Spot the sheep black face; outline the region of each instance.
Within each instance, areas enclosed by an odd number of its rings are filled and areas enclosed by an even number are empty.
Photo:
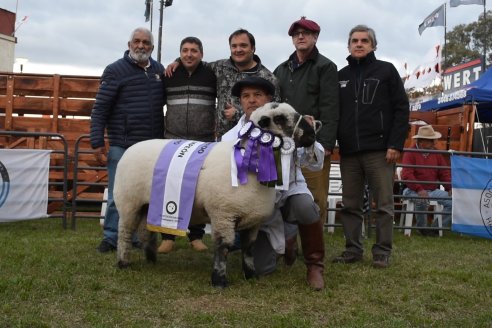
[[[283,136],[292,137],[295,142],[297,147],[308,147],[315,143],[315,130],[306,120],[289,105],[286,103],[268,103],[252,112],[250,120],[258,126],[275,134]]]

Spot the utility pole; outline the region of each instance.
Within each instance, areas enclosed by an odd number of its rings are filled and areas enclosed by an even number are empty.
[[[173,0],[160,0],[160,15],[159,22],[158,41],[157,60],[160,64],[161,62],[161,52],[162,38],[162,34],[163,16],[164,8],[167,7],[171,6],[173,2]]]

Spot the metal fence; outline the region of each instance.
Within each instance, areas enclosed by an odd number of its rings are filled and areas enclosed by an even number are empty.
[[[409,201],[415,201],[424,198],[416,196],[403,196],[403,190],[407,183],[432,184],[436,184],[441,185],[441,181],[402,180],[397,172],[404,167],[435,168],[451,169],[450,165],[438,167],[432,166],[404,165],[400,163],[396,165],[395,169],[394,192],[395,213],[394,228],[407,231],[416,229],[440,231],[449,231],[450,227],[426,227],[406,226],[404,217],[408,214],[412,215],[419,214],[439,216],[450,215],[453,213],[442,210],[442,207],[434,206],[434,210],[417,211],[419,210],[408,210],[403,204]],[[338,222],[334,220],[337,213],[340,213],[343,207],[342,196],[343,185],[340,176],[330,174],[330,184],[339,186],[338,190],[331,189],[328,193],[328,219],[325,225],[329,232],[333,232],[335,228],[342,226],[338,218]],[[454,155],[460,155],[474,157],[488,158],[492,157],[492,153],[480,152],[465,152],[449,150],[450,151],[434,150],[421,150],[413,148],[405,148],[403,152],[421,152],[442,154],[447,158]],[[373,219],[374,209],[370,206],[371,210],[366,213],[364,217],[364,226],[368,238],[371,234],[371,230],[375,228],[375,223]],[[445,197],[427,197],[432,206],[445,199],[452,199],[452,195]],[[332,168],[339,165],[339,161],[332,161]],[[372,199],[371,195],[369,189],[369,199]],[[336,214],[332,214],[330,219],[330,213]]]
[[[76,222],[78,218],[100,218],[100,211],[80,211],[80,207],[89,204],[101,207],[106,201],[103,196],[104,190],[107,186],[107,182],[104,178],[107,174],[107,166],[94,166],[85,164],[81,159],[83,155],[93,155],[94,150],[84,148],[80,146],[83,142],[89,139],[91,135],[85,134],[79,137],[76,141],[74,151],[73,190],[71,213],[72,217],[72,229],[76,229]],[[93,179],[80,179],[81,174],[85,171],[95,172]],[[80,197],[81,193],[81,189],[91,189],[95,189],[96,192],[86,193],[87,197]]]
[[[88,165],[81,158],[85,156],[93,156],[94,151],[80,146],[85,141],[89,140],[89,134],[82,135],[76,140],[73,157],[69,157],[68,144],[63,135],[56,133],[8,131],[0,131],[0,136],[23,138],[45,138],[48,145],[54,142],[62,144],[52,149],[52,159],[50,163],[49,200],[51,211],[49,217],[61,218],[63,228],[67,228],[69,214],[71,218],[71,228],[76,229],[76,219],[85,217],[94,218],[101,218],[100,208],[106,201],[103,197],[104,190],[107,186],[107,167]],[[426,228],[404,225],[405,220],[401,218],[407,214],[442,215],[450,215],[451,213],[438,209],[422,211],[409,210],[402,205],[407,201],[414,201],[422,198],[417,196],[405,196],[401,193],[406,183],[440,184],[440,181],[414,181],[402,180],[396,172],[401,168],[406,167],[437,168],[433,166],[416,166],[397,164],[395,168],[394,192],[395,208],[395,217],[394,228],[404,230],[424,229],[445,231],[451,229],[447,227],[430,227]],[[328,193],[328,219],[324,226],[331,232],[342,224],[335,222],[336,214],[340,212],[343,206],[342,201],[342,191],[343,187],[340,174],[339,162],[333,160],[330,178],[330,189]],[[425,152],[442,154],[446,157],[458,155],[490,158],[492,153],[478,152],[467,152],[432,150],[425,150]],[[373,219],[374,209],[370,205],[363,222],[367,237],[371,236],[371,230],[375,228],[375,223]],[[88,203],[98,210],[86,212],[82,210]],[[451,195],[444,198],[432,197],[426,198],[431,201],[438,201],[444,199],[451,199]],[[405,148],[403,152],[422,152],[424,151],[412,148]],[[92,178],[87,180],[86,171],[92,172]],[[89,192],[82,195],[81,190],[89,190],[93,188],[94,192]],[[71,176],[69,176],[69,167],[74,167]],[[438,168],[450,169],[450,165]],[[372,199],[369,189],[368,201]],[[69,186],[73,187],[69,192]]]

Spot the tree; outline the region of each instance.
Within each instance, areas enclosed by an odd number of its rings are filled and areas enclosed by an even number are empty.
[[[468,24],[462,24],[458,25],[450,32],[446,32],[446,44],[443,50],[443,53],[446,57],[444,63],[444,67],[447,68],[465,62],[482,57],[485,46],[487,57],[486,63],[492,63],[492,27],[492,11],[487,11],[485,17],[483,13],[479,16],[478,21]]]

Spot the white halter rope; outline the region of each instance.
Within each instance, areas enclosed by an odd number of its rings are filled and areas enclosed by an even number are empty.
[[[317,134],[320,130],[322,126],[322,122],[318,120],[314,120],[314,126],[315,134]],[[296,130],[297,130],[301,120],[304,118],[304,115],[300,115],[299,118],[294,127],[293,132],[291,137],[294,138]]]
[[[303,115],[300,115],[298,120],[295,125],[293,131],[291,138],[293,138],[294,140],[295,133],[298,128],[299,124],[303,117]]]
[[[315,125],[315,134],[317,134],[320,130],[322,127],[322,122],[320,120],[316,120],[314,121]],[[317,128],[318,123],[319,125]]]

